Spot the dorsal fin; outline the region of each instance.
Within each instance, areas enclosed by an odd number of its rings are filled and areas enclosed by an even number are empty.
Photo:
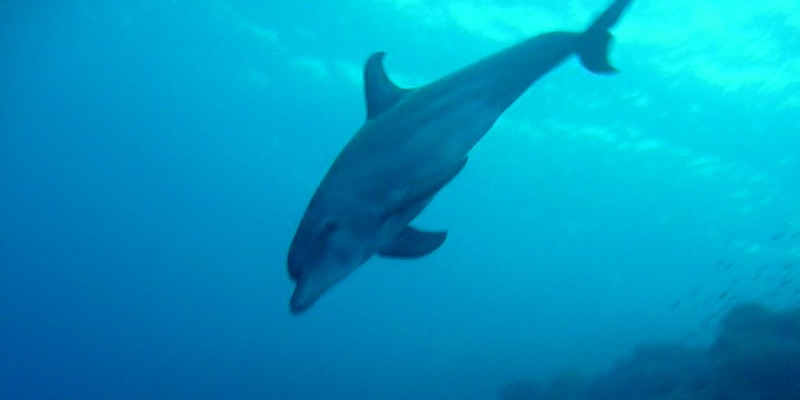
[[[365,94],[367,106],[367,118],[370,119],[374,118],[393,106],[403,98],[408,89],[401,88],[394,84],[388,77],[383,67],[384,52],[376,52],[369,57],[364,70]]]

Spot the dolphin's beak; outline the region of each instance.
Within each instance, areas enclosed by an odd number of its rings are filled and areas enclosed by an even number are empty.
[[[338,259],[330,261],[326,260],[313,268],[307,268],[295,281],[296,285],[290,300],[290,311],[295,315],[303,313],[315,304],[327,291],[333,287],[357,268],[360,264],[347,263]]]
[[[289,303],[291,313],[295,315],[301,314],[308,310],[315,302],[318,296],[310,296],[303,281],[298,281]]]

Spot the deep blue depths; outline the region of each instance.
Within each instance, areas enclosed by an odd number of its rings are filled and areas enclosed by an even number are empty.
[[[546,378],[564,367],[594,374],[643,341],[709,342],[721,313],[744,299],[779,307],[798,305],[800,249],[799,172],[796,81],[768,90],[756,84],[733,89],[705,81],[685,70],[663,72],[662,47],[632,39],[655,13],[637,5],[624,20],[614,58],[624,73],[614,77],[593,77],[571,61],[535,87],[513,107],[474,151],[467,168],[421,217],[420,226],[450,229],[448,243],[432,257],[412,262],[374,260],[321,300],[307,316],[291,317],[287,304],[292,287],[285,270],[285,251],[317,180],[364,117],[357,69],[371,51],[389,50],[388,67],[405,84],[426,82],[507,45],[435,21],[422,22],[386,1],[297,5],[281,1],[115,2],[2,3],[0,12],[0,398],[492,398],[503,384],[520,377]],[[765,57],[765,77],[798,59],[794,54]],[[770,35],[797,35],[796,27],[766,21]],[[601,6],[581,1],[580,21]],[[547,8],[558,16],[558,1]]]

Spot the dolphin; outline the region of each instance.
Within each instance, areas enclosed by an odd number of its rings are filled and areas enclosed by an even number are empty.
[[[294,314],[304,313],[326,292],[375,255],[392,258],[415,259],[431,253],[442,245],[446,237],[445,231],[424,231],[409,225],[425,208],[439,191],[465,167],[468,152],[489,130],[505,110],[535,82],[575,53],[585,69],[598,74],[609,74],[618,71],[608,62],[607,53],[612,36],[609,31],[633,0],[616,0],[582,32],[555,32],[539,35],[479,61],[427,85],[411,89],[398,87],[388,77],[383,66],[384,52],[378,52],[368,58],[364,71],[364,85],[366,101],[366,120],[336,158],[311,199],[290,246],[287,263],[289,276],[296,285],[290,301],[290,311]]]

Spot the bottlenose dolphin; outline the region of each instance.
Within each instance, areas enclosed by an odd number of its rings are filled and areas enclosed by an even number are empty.
[[[609,31],[633,0],[615,0],[583,33],[554,32],[537,36],[466,67],[430,84],[412,89],[400,88],[388,78],[383,67],[384,53],[378,52],[369,57],[364,72],[367,120],[340,153],[314,193],[291,244],[288,256],[288,273],[296,285],[289,305],[293,314],[303,313],[329,289],[345,278],[374,255],[397,258],[416,258],[424,256],[439,248],[445,240],[446,232],[426,232],[408,225],[431,201],[436,194],[461,171],[467,161],[467,153],[484,135],[507,108],[535,82],[575,53],[588,71],[601,74],[617,72],[607,59],[608,46],[612,37]]]

